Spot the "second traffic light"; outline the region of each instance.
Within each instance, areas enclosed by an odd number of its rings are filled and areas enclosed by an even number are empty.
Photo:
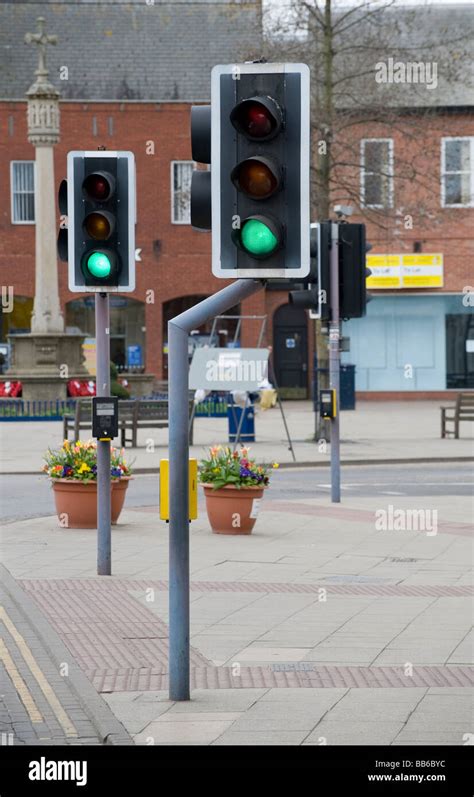
[[[67,257],[69,264],[69,290],[76,292],[132,292],[135,288],[135,228],[136,218],[135,163],[133,152],[106,152],[74,151],[68,153],[67,208],[68,221],[67,236]]]
[[[365,224],[336,222],[338,227],[339,312],[341,319],[361,318],[366,314],[366,305],[370,298],[367,293],[366,280],[371,271],[366,268],[366,253],[372,247],[366,241]],[[301,289],[290,291],[289,302],[309,310],[311,317],[327,321],[331,319],[330,290],[331,221],[311,224],[311,272]]]
[[[191,208],[191,219],[194,226],[208,229],[212,225],[212,270],[215,276],[223,278],[259,277],[264,278],[304,278],[310,272],[309,199],[310,145],[309,120],[309,68],[303,64],[249,64],[214,66],[211,83],[211,108],[193,108],[192,125],[193,158],[211,165],[211,172],[195,171],[193,177]]]

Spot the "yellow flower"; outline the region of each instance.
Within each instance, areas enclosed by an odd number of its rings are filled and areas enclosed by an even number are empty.
[[[275,469],[279,468],[279,463],[275,462],[274,462],[272,467]]]
[[[86,472],[91,470],[91,468],[86,464],[88,463],[83,462],[78,470],[78,473],[81,473]]]
[[[213,473],[218,473],[220,472],[220,468],[216,467],[217,468],[213,468]]]

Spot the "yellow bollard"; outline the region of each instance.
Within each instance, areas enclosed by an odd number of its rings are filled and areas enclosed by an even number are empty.
[[[169,459],[162,459],[160,462],[160,519],[169,522]],[[196,459],[189,459],[189,520],[197,519],[198,515],[197,498],[198,465]]]

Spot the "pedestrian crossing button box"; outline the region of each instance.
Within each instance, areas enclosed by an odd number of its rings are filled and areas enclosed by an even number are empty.
[[[118,397],[94,397],[92,401],[92,427],[93,437],[101,441],[110,440],[118,435]]]
[[[329,419],[334,419],[336,416],[336,393],[334,389],[325,389],[320,391],[320,414],[322,418]]]

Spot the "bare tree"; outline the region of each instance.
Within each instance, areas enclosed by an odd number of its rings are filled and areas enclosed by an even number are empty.
[[[439,139],[444,123],[444,105],[453,103],[453,91],[461,98],[463,89],[470,90],[468,65],[473,61],[468,47],[474,33],[467,29],[460,8],[456,19],[444,9],[428,6],[402,8],[392,0],[346,0],[345,4],[336,0],[290,0],[290,4],[281,6],[267,17],[265,53],[269,60],[302,60],[311,67],[311,126],[313,138],[311,176],[313,219],[328,220],[332,204],[339,203],[350,204],[376,234],[377,242],[389,242],[406,230],[437,225],[439,216],[439,175],[433,172],[433,163],[439,163]],[[319,367],[328,367],[327,341],[316,324],[316,345]],[[365,138],[378,139],[364,145],[365,196],[361,196],[361,140]],[[392,157],[389,144],[383,145],[383,139],[396,141],[396,157]],[[325,433],[321,425],[315,430],[317,439]]]

